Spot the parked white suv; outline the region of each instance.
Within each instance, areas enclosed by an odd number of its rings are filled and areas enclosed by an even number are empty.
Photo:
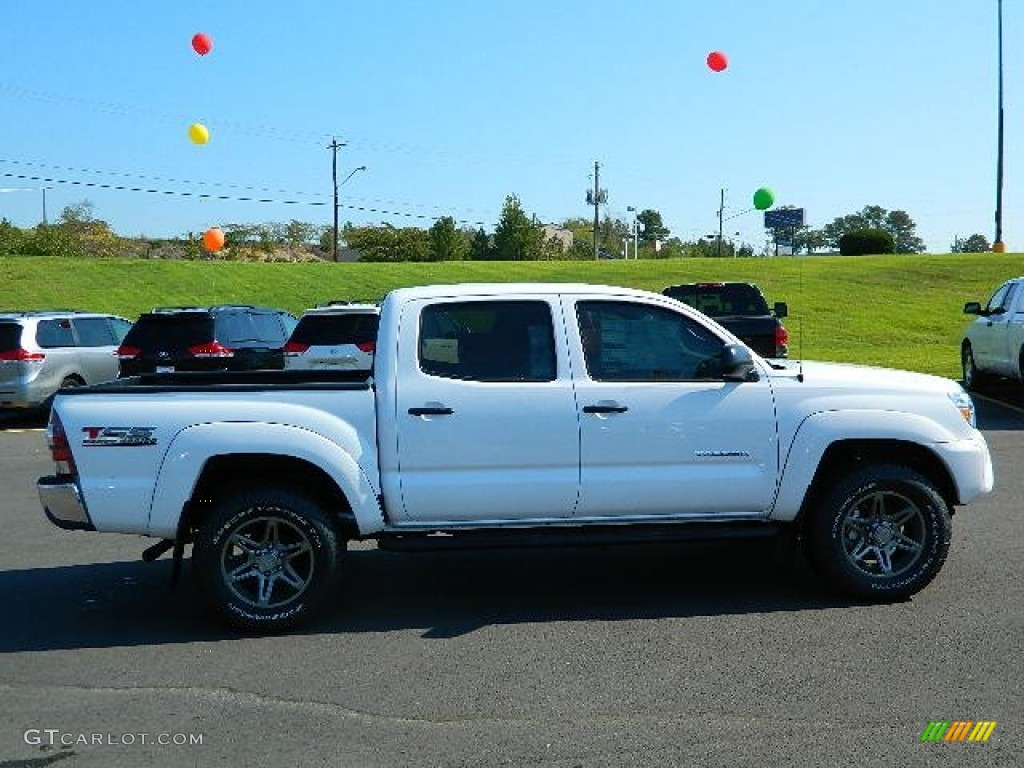
[[[0,313],[0,408],[25,408],[46,407],[54,394],[59,388],[87,385],[115,379],[118,373],[117,348],[133,323],[115,315],[63,310],[38,310],[32,311]]]
[[[323,369],[368,371],[372,369],[377,337],[380,310],[377,305],[340,302],[334,302],[304,311],[284,348],[285,369]]]

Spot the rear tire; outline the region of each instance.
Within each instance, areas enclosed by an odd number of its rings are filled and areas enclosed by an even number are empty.
[[[840,591],[855,597],[881,601],[902,599],[916,593],[933,580],[943,566],[950,544],[952,529],[949,507],[932,482],[915,471],[901,465],[872,465],[856,470],[841,480],[826,494],[810,520],[807,539],[808,555],[816,570]]]
[[[299,492],[285,488],[267,487],[237,492],[220,501],[197,532],[193,552],[193,565],[205,599],[217,614],[229,624],[247,631],[270,632],[286,628],[309,619],[330,595],[337,578],[339,561],[344,545],[330,516],[316,503]]]

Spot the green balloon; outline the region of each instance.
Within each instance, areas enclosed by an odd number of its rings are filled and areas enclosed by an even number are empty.
[[[753,196],[754,207],[758,210],[765,210],[771,207],[774,203],[774,194],[770,189],[763,187],[756,190]]]

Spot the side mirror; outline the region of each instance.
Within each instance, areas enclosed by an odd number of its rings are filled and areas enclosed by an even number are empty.
[[[981,316],[984,313],[979,302],[974,301],[972,302],[968,302],[964,305],[963,312],[964,314]]]
[[[738,344],[728,344],[723,349],[720,355],[721,376],[724,381],[744,382],[751,382],[759,380],[751,352],[746,346]]]
[[[784,318],[788,316],[788,306],[786,302],[775,302],[773,307],[773,311],[774,315],[778,318]]]

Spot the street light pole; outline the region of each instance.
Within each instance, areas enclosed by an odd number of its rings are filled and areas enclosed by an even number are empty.
[[[638,259],[638,238],[637,215],[635,206],[627,206],[627,212],[633,212],[633,223],[632,221],[634,248],[634,259]]]
[[[1004,115],[1003,104],[1003,60],[1002,43],[1003,39],[1002,28],[1002,0],[998,0],[997,8],[998,14],[997,28],[998,32],[998,107],[997,130],[997,155],[995,229],[995,238],[992,249],[997,253],[1005,253],[1005,245],[1002,239],[1002,206],[1003,172]]]

